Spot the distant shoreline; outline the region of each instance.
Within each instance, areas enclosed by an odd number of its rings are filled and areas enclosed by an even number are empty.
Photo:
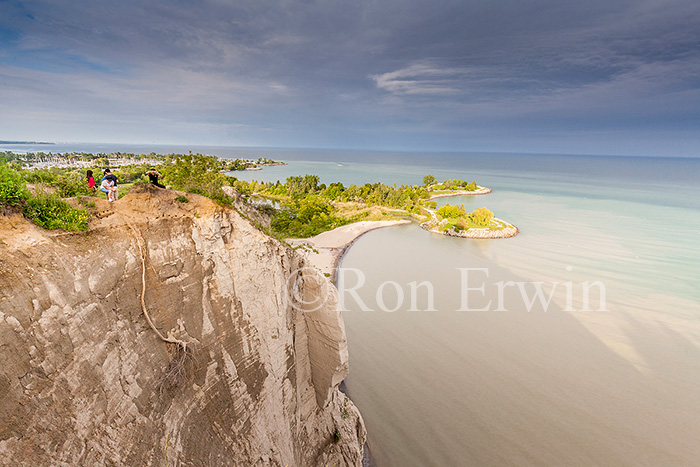
[[[448,193],[439,193],[431,196],[428,200],[431,200],[446,197],[461,196],[465,195],[468,196],[481,195],[491,193],[492,189],[486,187],[478,186],[477,185],[477,189],[472,191],[463,190],[455,191]]]
[[[0,144],[22,145],[55,145],[56,143],[51,142],[47,142],[25,141],[1,141],[0,139]]]
[[[228,171],[228,172],[249,171],[257,171],[262,170],[262,167],[278,166],[289,165],[285,162],[280,162],[282,161],[279,162],[259,164],[258,164],[254,167],[249,167],[242,170],[238,170]]]

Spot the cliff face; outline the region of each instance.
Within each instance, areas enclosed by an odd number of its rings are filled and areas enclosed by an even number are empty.
[[[18,216],[0,216],[0,465],[359,465],[366,433],[357,409],[336,387],[348,372],[345,335],[334,288],[317,281],[293,251],[259,232],[234,211],[221,208],[205,198],[187,194],[190,203],[179,203],[174,192],[150,189],[130,195],[111,206],[98,200],[98,217],[87,234],[46,233]],[[159,339],[149,326],[141,309],[142,262],[145,258],[146,305],[158,330],[190,344],[188,354]]]

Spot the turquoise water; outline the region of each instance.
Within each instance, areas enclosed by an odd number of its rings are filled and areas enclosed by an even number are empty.
[[[355,163],[344,161],[292,161],[289,165],[235,175],[241,178],[273,181],[293,174],[316,173],[323,181],[420,183],[424,174],[431,173],[440,178],[466,178],[495,189],[490,195],[439,199],[439,203],[464,203],[469,210],[484,205],[522,230],[516,238],[500,240],[471,240],[448,238],[426,232],[413,225],[378,230],[361,237],[345,256],[341,267],[353,269],[342,286],[353,287],[358,269],[366,282],[357,292],[362,304],[347,294],[345,318],[350,350],[348,391],[363,413],[369,432],[371,450],[378,465],[650,465],[690,465],[699,457],[700,415],[700,249],[700,188],[695,181],[700,164],[690,160],[581,158],[575,166],[551,167],[548,157],[523,158],[511,169],[512,156],[476,168],[452,159],[432,159],[432,166]],[[548,294],[555,282],[575,284],[570,298],[559,288],[548,307],[536,302],[530,313],[521,293],[513,286],[504,294],[504,311],[496,311],[498,281],[540,282]],[[467,291],[470,311],[463,311],[464,286],[459,268],[483,268],[473,274],[470,287],[484,286],[484,292]],[[418,293],[414,305],[409,299],[412,281],[429,281],[433,288],[432,307],[427,293]],[[583,304],[582,282],[603,284],[605,300],[593,288],[588,309]],[[388,280],[393,282],[383,288],[381,305],[376,293]]]
[[[506,242],[496,241],[481,241],[482,248],[494,256],[523,255],[522,261],[532,262],[536,255],[542,263],[564,264],[591,278],[614,280],[618,290],[627,290],[631,293],[657,289],[676,296],[700,301],[700,184],[689,182],[687,166],[675,184],[665,181],[654,183],[628,178],[637,161],[614,158],[622,174],[617,181],[609,171],[599,177],[548,173],[539,177],[531,171],[495,169],[487,170],[467,170],[461,167],[441,168],[431,167],[430,172],[440,179],[449,178],[475,179],[481,184],[494,189],[492,194],[481,196],[465,196],[438,199],[438,204],[463,204],[470,210],[485,205],[498,216],[517,225],[523,231],[519,236]],[[344,162],[295,161],[286,166],[269,167],[261,171],[237,172],[232,175],[244,180],[277,181],[292,175],[310,173],[320,175],[323,182],[341,181],[347,185],[372,182],[420,184],[427,171],[425,167],[416,165],[363,164]],[[700,174],[700,161],[683,160],[695,174]],[[661,166],[668,164],[668,159],[650,160]],[[425,242],[420,248],[429,248],[431,243]],[[590,158],[595,163],[601,158]]]

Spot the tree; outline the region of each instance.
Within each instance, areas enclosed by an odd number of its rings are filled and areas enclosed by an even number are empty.
[[[490,223],[493,218],[493,212],[484,207],[482,207],[474,210],[470,215],[471,220],[476,224],[483,227],[487,227]]]
[[[433,175],[426,175],[425,177],[424,175],[423,182],[424,186],[429,186],[435,183],[436,179]]]
[[[438,209],[437,212],[438,215],[443,218],[458,218],[463,216],[467,214],[465,210],[462,207],[454,205],[446,204]]]
[[[292,198],[301,198],[310,193],[316,192],[319,188],[318,186],[320,179],[317,175],[310,175],[308,174],[303,176],[291,176],[286,179],[287,191]]]

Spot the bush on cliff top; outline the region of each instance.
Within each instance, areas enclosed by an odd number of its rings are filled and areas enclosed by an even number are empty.
[[[26,188],[26,183],[22,175],[5,164],[0,163],[0,205],[14,206],[21,207],[23,215],[38,225],[46,229],[86,230],[89,214],[84,210],[73,208],[57,195],[39,191],[36,195],[30,194]]]
[[[230,185],[234,180],[219,172],[219,159],[210,156],[196,155],[178,155],[161,167],[163,176],[168,182],[169,188],[180,190],[205,196],[223,205],[228,206],[232,204],[230,197],[225,194],[221,187]]]
[[[28,170],[23,171],[25,182],[44,185],[56,188],[59,196],[64,198],[82,195],[89,195],[93,194],[88,190],[84,171],[76,169],[55,168],[48,168]]]
[[[19,205],[21,201],[29,197],[29,193],[26,189],[26,185],[21,175],[17,172],[13,170],[8,166],[4,164],[0,164],[0,204],[14,206]]]
[[[56,195],[47,193],[40,193],[29,198],[23,209],[23,215],[38,225],[48,230],[59,229],[71,231],[82,230],[86,230],[89,217],[88,211],[72,208],[69,204]]]

